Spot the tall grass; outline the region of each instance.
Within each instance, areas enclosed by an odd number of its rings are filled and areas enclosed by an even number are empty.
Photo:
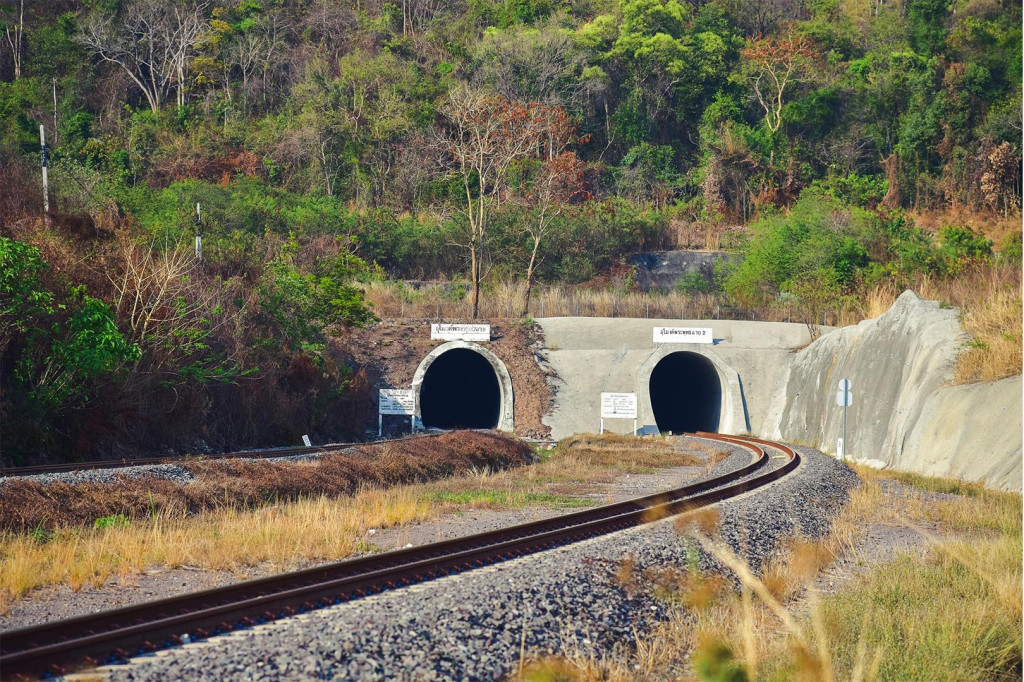
[[[432,505],[408,486],[389,491],[365,491],[347,499],[306,498],[257,510],[235,507],[204,512],[196,516],[162,513],[113,527],[65,527],[48,534],[0,531],[0,612],[7,612],[10,602],[41,586],[66,584],[75,590],[100,585],[116,577],[127,581],[153,567],[177,568],[187,566],[241,573],[266,562],[277,572],[311,561],[343,559],[367,548],[362,543],[367,527],[384,528],[429,518],[433,513]]]
[[[534,286],[528,313],[532,317],[618,317],[664,319],[734,319],[838,325],[850,324],[864,317],[856,310],[839,309],[812,313],[786,303],[758,308],[742,308],[734,306],[724,295],[704,294],[689,294],[676,291],[664,293],[633,291],[611,288],[592,289],[562,285]],[[450,283],[429,283],[416,287],[397,282],[372,282],[365,285],[366,300],[373,304],[375,313],[384,318],[399,320],[468,320],[472,313],[471,295],[467,286]],[[499,283],[488,287],[481,295],[480,316],[485,319],[521,318],[525,293],[525,283]]]

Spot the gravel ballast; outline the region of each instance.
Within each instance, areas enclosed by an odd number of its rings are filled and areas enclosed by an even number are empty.
[[[182,484],[194,482],[195,477],[190,469],[183,465],[167,463],[144,465],[132,465],[95,469],[86,469],[18,476],[0,476],[0,486],[17,481],[32,481],[45,485],[56,483],[76,484],[93,483],[116,483],[126,478],[132,479],[151,478],[167,479]],[[284,462],[305,461],[317,459],[326,453],[310,453],[312,454],[286,455],[278,457],[254,458],[249,457],[235,458],[230,461],[243,462]]]
[[[243,680],[300,679],[496,679],[516,669],[521,645],[531,654],[577,650],[599,652],[630,643],[665,614],[661,603],[643,592],[627,592],[614,578],[623,558],[632,557],[637,572],[661,566],[685,566],[690,549],[676,531],[671,519],[523,558],[336,606],[151,656],[107,669],[114,680],[219,679]],[[756,570],[793,534],[819,538],[827,532],[830,519],[842,508],[858,478],[848,467],[813,449],[799,447],[803,462],[795,472],[766,488],[721,504],[721,537]],[[750,460],[738,453],[721,461],[709,475],[719,475]],[[702,556],[701,566],[712,568],[714,561]]]

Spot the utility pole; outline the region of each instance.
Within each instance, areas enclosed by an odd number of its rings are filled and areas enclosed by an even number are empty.
[[[50,209],[49,200],[48,173],[48,151],[46,143],[45,130],[45,126],[41,124],[40,129],[41,152],[42,158],[42,172],[44,207],[45,220],[48,222]]]
[[[201,207],[200,203],[196,203],[196,216],[195,220],[196,226],[195,249],[195,257],[197,261],[202,261],[202,236],[201,213]]]

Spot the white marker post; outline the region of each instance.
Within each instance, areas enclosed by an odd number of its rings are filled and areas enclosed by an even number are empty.
[[[851,381],[845,378],[839,381],[836,396],[837,405],[843,407],[843,436],[838,441],[837,454],[841,460],[845,459],[845,455],[847,434],[847,409],[852,403]]]
[[[410,429],[415,430],[414,416],[415,410],[415,392],[410,389],[381,389],[379,393],[378,428],[378,437],[382,437],[383,415],[401,415],[410,417]]]
[[[202,260],[202,253],[203,249],[202,234],[201,211],[201,207],[200,203],[196,203],[196,217],[195,256],[197,261]]]
[[[49,151],[46,144],[45,130],[45,126],[40,124],[40,135],[42,166],[42,177],[44,201],[44,213],[48,223],[50,210],[49,197],[48,166],[49,158]]]
[[[604,419],[609,418],[624,418],[633,420],[633,435],[637,434],[637,393],[615,393],[601,392],[601,412],[600,433],[604,434]]]

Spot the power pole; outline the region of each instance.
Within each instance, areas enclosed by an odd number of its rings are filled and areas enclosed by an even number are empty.
[[[196,203],[196,219],[195,256],[197,261],[202,261],[202,236],[201,213],[201,207],[200,203]]]
[[[44,212],[47,221],[50,210],[49,199],[48,176],[48,151],[46,143],[45,130],[45,126],[40,124],[40,135],[42,158],[42,174],[44,201]]]

